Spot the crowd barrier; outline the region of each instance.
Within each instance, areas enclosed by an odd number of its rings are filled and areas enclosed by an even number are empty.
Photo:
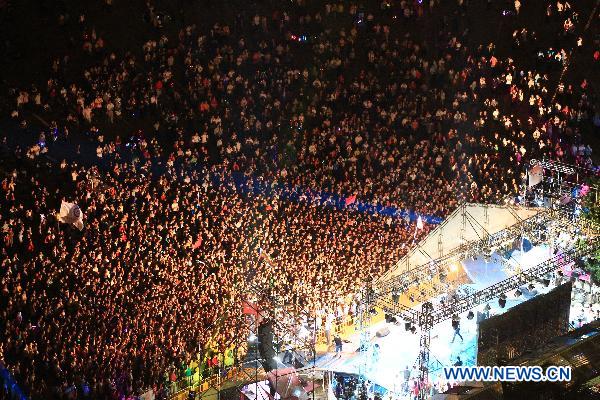
[[[193,367],[194,362],[190,363],[187,370],[196,369],[194,373],[179,380],[170,382],[167,389],[167,396],[169,400],[183,400],[188,398],[190,391],[196,392],[197,398],[211,389],[219,390],[225,383],[241,375],[241,369],[235,365],[236,357],[228,356],[226,351],[226,355],[218,354],[218,367],[211,369],[208,365],[208,357],[205,357],[202,363],[198,364],[197,368]],[[335,333],[342,334],[354,325],[354,320],[353,315],[346,315],[337,317],[332,321],[329,341],[331,341]],[[321,326],[316,333],[317,342],[329,346],[327,338],[327,333],[324,326]],[[228,352],[238,353],[246,351],[244,350],[230,348]],[[213,354],[210,358],[214,358]]]
[[[246,350],[245,346],[237,347],[232,346],[223,353],[219,353],[209,350],[200,363],[197,359],[189,363],[185,371],[178,371],[183,373],[183,377],[177,380],[169,382],[167,386],[167,399],[175,400],[188,397],[180,397],[186,395],[191,391],[204,392],[210,388],[218,388],[222,382],[233,378],[237,370],[235,366],[237,361]]]

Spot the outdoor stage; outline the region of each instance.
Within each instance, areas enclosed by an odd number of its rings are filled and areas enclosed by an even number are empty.
[[[379,322],[369,328],[371,349],[366,352],[358,352],[360,337],[359,331],[346,337],[341,358],[332,353],[326,354],[317,361],[317,369],[350,374],[357,374],[364,372],[367,379],[391,392],[396,392],[396,398],[403,398],[401,386],[404,381],[404,371],[407,366],[411,374],[411,381],[418,377],[417,362],[419,350],[419,329],[414,333],[405,329],[404,321],[398,320],[398,324]],[[434,326],[431,332],[430,363],[430,378],[433,383],[443,382],[443,367],[455,365],[459,356],[465,366],[477,365],[477,312],[483,313],[486,305],[483,304],[472,310],[475,318],[467,319],[468,311],[460,315],[460,330],[463,340],[458,337],[452,342],[454,331],[450,320]],[[502,280],[514,273],[514,268],[527,269],[550,257],[550,251],[547,245],[532,247],[528,252],[514,251],[509,259],[501,263],[501,257],[495,254],[486,261],[482,257],[460,263],[462,268],[471,281],[469,285],[463,285],[463,289],[477,291]],[[544,294],[555,288],[553,280],[548,287],[538,282],[532,291],[523,288],[521,297],[515,298],[514,293],[507,293],[506,307],[500,308],[497,298],[489,303],[490,316],[499,315],[539,294]],[[572,299],[570,321],[575,321],[580,317],[582,310],[580,303]],[[383,327],[389,328],[390,333],[384,337],[376,337],[376,332]],[[379,356],[374,354],[375,343],[379,345]],[[438,298],[433,300],[434,307],[440,302]],[[416,303],[415,309],[420,309],[421,305]]]
[[[482,346],[480,357],[482,363],[508,349],[517,357],[520,350],[530,350],[540,345],[537,340],[546,341],[566,333],[569,323],[573,329],[592,321],[600,312],[600,304],[591,306],[589,293],[593,290],[589,277],[580,267],[581,259],[591,253],[591,247],[578,244],[580,239],[594,242],[600,234],[594,225],[581,223],[542,208],[531,208],[508,205],[484,205],[465,203],[433,230],[386,273],[361,290],[357,313],[339,315],[337,325],[329,324],[329,331],[314,337],[310,353],[319,355],[314,363],[303,347],[302,331],[311,332],[311,323],[305,323],[294,330],[298,346],[292,342],[298,362],[286,361],[286,352],[282,348],[274,358],[278,370],[290,369],[293,362],[298,369],[280,378],[289,380],[302,376],[301,384],[289,385],[300,400],[305,400],[310,395],[319,400],[332,397],[332,388],[345,390],[335,394],[354,399],[361,381],[357,377],[367,378],[366,386],[382,395],[384,399],[413,399],[406,389],[415,386],[424,378],[433,384],[432,392],[447,390],[443,374],[445,367],[456,365],[477,366],[479,341]],[[429,330],[429,341],[415,324],[427,326],[425,302],[435,314],[428,314],[436,324]],[[488,320],[536,297],[536,299],[505,318]],[[334,334],[339,334],[344,342],[342,352],[335,355],[333,343]],[[427,369],[419,369],[419,354],[424,349],[428,361]],[[255,399],[261,385],[248,386],[248,398]],[[499,343],[498,328],[513,335]],[[460,335],[455,335],[452,319],[460,320]],[[335,315],[328,314],[322,319],[332,321]],[[480,342],[478,321],[483,325]],[[308,381],[312,381],[311,389],[303,389]],[[320,385],[323,390],[318,394],[313,389]],[[539,298],[555,289],[554,294]],[[511,334],[513,323],[517,326]],[[540,330],[548,335],[538,335]],[[408,386],[405,379],[408,371]]]

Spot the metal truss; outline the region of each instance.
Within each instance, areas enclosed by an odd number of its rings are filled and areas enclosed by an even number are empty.
[[[538,213],[528,218],[520,220],[516,223],[504,229],[492,234],[485,233],[479,240],[467,242],[455,248],[447,254],[384,281],[378,282],[374,289],[373,304],[380,304],[393,314],[400,315],[412,321],[416,319],[414,312],[411,308],[393,302],[390,298],[394,292],[403,292],[421,282],[428,281],[445,273],[447,265],[453,261],[458,259],[462,260],[482,254],[490,255],[494,252],[512,244],[515,239],[527,237],[533,240],[546,241],[554,243],[559,233],[580,230],[579,234],[592,235],[600,234],[600,228],[590,220],[579,219],[575,222],[559,210],[553,209],[543,209]],[[468,220],[474,217],[467,216]]]
[[[529,189],[535,196],[534,200],[541,200],[547,208],[557,209],[565,213],[572,214],[578,214],[581,208],[582,201],[593,197],[593,201],[597,204],[600,200],[600,187],[588,183],[589,193],[584,197],[573,196],[574,190],[580,188],[582,183],[581,177],[588,177],[595,176],[596,172],[590,169],[583,167],[570,165],[548,160],[534,160],[529,161],[531,166],[539,165],[546,171],[550,171],[550,174],[543,174],[542,181]]]
[[[359,351],[361,359],[359,363],[358,379],[359,399],[366,398],[368,394],[365,392],[366,384],[366,375],[370,366],[370,338],[369,327],[371,323],[371,310],[373,306],[373,300],[374,294],[371,286],[371,282],[367,281],[363,287],[360,294],[361,301],[360,302],[357,309],[357,328],[360,333],[359,344]]]
[[[546,170],[550,170],[554,171],[568,175],[572,175],[576,173],[576,167],[571,166],[567,164],[562,163],[550,160],[539,160],[533,159],[529,161],[531,166],[539,165]]]
[[[429,262],[390,279],[377,283],[368,299],[367,310],[375,306],[387,313],[393,314],[419,326],[421,330],[419,355],[418,359],[420,384],[427,384],[429,367],[430,332],[433,326],[494,299],[505,293],[515,290],[527,283],[541,279],[562,266],[578,260],[596,251],[600,246],[600,227],[588,220],[576,218],[559,210],[550,208],[526,219],[520,219],[514,225],[493,234],[484,234],[479,240],[466,243],[440,258]],[[439,308],[435,309],[430,302],[424,302],[420,311],[409,308],[393,298],[392,294],[402,292],[415,285],[424,279],[430,280],[439,275],[451,260],[494,251],[501,248],[515,239],[527,236],[533,240],[548,241],[554,249],[558,235],[562,232],[569,232],[584,239],[571,248],[559,253],[535,266],[521,271],[502,281],[476,292],[450,298]],[[427,398],[426,390],[420,390],[419,399]]]
[[[373,303],[379,305],[395,315],[399,315],[410,321],[416,321],[416,315],[414,310],[391,300],[391,295],[396,292],[400,293],[405,291],[421,282],[429,282],[435,277],[439,277],[445,274],[447,265],[457,259],[461,260],[481,254],[491,255],[494,251],[512,243],[516,239],[524,236],[533,237],[539,236],[539,232],[546,229],[550,224],[560,223],[563,229],[573,225],[571,221],[561,218],[559,214],[546,210],[542,210],[537,214],[525,219],[521,219],[516,223],[502,230],[492,234],[487,233],[479,223],[467,213],[466,218],[469,223],[476,224],[484,233],[478,240],[467,242],[455,248],[441,257],[428,262],[384,281],[378,282],[374,289]],[[437,293],[428,293],[434,295]]]
[[[243,315],[238,325],[253,338],[252,343],[245,337],[235,337],[229,346],[233,346],[236,357],[233,365],[229,366],[219,363],[213,376],[203,382],[197,387],[189,387],[183,392],[176,393],[171,399],[180,399],[185,394],[195,392],[196,398],[225,399],[239,399],[244,389],[249,383],[255,400],[271,400],[274,394],[258,384],[270,378],[264,369],[263,362],[258,347],[259,327],[262,321],[267,320],[272,322],[277,367],[272,372],[270,376],[274,381],[274,386],[294,392],[279,394],[282,398],[294,396],[302,400],[315,400],[315,380],[324,378],[322,373],[316,372],[317,321],[315,313],[310,310],[289,310],[282,295],[281,297],[271,286],[262,287],[255,282],[250,283],[246,282],[245,289],[236,296],[240,299],[237,313],[241,313],[242,305],[241,300],[246,299],[246,304],[254,315]],[[288,367],[282,363],[284,356],[284,346],[292,359],[292,367]],[[292,387],[291,382],[300,380],[310,389],[306,391],[299,387]],[[226,326],[224,321],[218,321],[214,328],[218,329]],[[293,367],[297,361],[304,366],[297,369]],[[243,353],[241,357],[236,356]]]
[[[581,243],[570,250],[556,255],[531,268],[525,270],[493,285],[467,296],[457,301],[451,301],[435,311],[432,316],[434,325],[451,318],[455,314],[459,314],[474,308],[477,306],[499,297],[499,295],[509,292],[529,283],[545,277],[549,273],[554,271],[565,265],[578,260],[596,251],[600,246],[600,238],[594,237],[586,241]]]
[[[425,302],[422,306],[418,323],[421,329],[420,340],[420,348],[418,360],[419,370],[419,385],[424,385],[428,382],[429,372],[430,345],[431,339],[431,330],[434,324],[434,308],[432,302]],[[418,392],[421,393],[425,393],[424,388]]]

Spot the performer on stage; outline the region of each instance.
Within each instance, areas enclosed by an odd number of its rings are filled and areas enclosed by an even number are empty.
[[[409,391],[410,370],[408,366],[407,365],[404,370],[404,377],[403,392],[405,392],[405,393]]]
[[[457,336],[460,337],[462,343],[464,340],[461,334],[460,333],[460,320],[458,319],[453,319],[452,324],[453,330],[454,328],[454,334],[451,343],[453,343]]]
[[[379,360],[380,351],[380,347],[379,344],[376,343],[373,347],[373,351],[372,355],[373,357],[373,361],[372,359],[373,364],[377,364]]]
[[[289,362],[293,367],[294,365],[294,360],[293,347],[291,343],[287,343],[285,347],[285,353],[282,361],[285,365],[286,362]]]
[[[336,357],[341,357],[342,348],[343,344],[342,340],[339,335],[339,334],[336,333],[334,338],[334,342],[335,346]]]

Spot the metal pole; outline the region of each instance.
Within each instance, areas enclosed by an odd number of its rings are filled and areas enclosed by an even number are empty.
[[[419,324],[421,329],[420,344],[420,349],[418,362],[419,366],[419,380],[418,384],[419,388],[419,399],[424,400],[429,398],[429,391],[425,390],[428,384],[429,374],[429,360],[430,352],[431,330],[433,326],[433,306],[431,302],[425,302],[422,306],[422,311],[419,315]]]
[[[372,303],[371,289],[371,285],[368,280],[363,288],[363,291],[358,312],[358,322],[357,326],[360,333],[359,350],[361,361],[359,365],[359,372],[358,383],[359,399],[368,395],[365,391],[366,375],[368,369],[369,359],[368,349],[369,345],[369,334],[368,330],[370,319],[370,311]]]

